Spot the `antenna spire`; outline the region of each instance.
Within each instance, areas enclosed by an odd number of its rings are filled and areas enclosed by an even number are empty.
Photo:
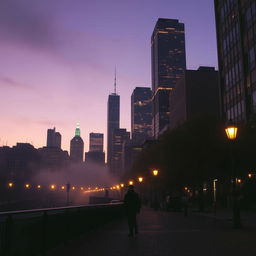
[[[116,66],[115,68],[115,72],[114,85],[114,92],[116,95]]]

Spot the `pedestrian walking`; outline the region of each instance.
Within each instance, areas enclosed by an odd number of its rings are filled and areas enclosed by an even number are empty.
[[[140,212],[141,204],[139,196],[134,190],[134,186],[133,185],[129,185],[127,193],[125,194],[124,201],[126,212],[128,222],[129,232],[129,237],[133,237],[134,235],[138,234],[138,229],[137,220],[136,218],[138,213]]]

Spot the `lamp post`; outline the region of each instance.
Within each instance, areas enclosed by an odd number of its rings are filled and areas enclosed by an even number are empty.
[[[236,171],[234,164],[233,144],[237,137],[238,127],[231,122],[230,122],[226,128],[225,129],[226,134],[228,139],[230,142],[231,149],[230,150],[231,155],[232,181],[232,187],[233,207],[233,227],[236,228],[240,228],[241,226],[240,209],[238,197],[239,197],[239,192],[237,188],[237,184]]]
[[[154,169],[153,168],[152,173],[155,178],[154,183],[154,195],[153,208],[156,210],[158,210],[159,206],[157,191],[157,177],[159,173],[159,170],[158,169]]]

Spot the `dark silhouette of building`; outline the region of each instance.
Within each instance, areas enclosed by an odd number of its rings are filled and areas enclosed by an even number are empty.
[[[255,0],[235,0],[231,1],[225,0],[215,0],[215,6],[216,24],[220,81],[221,105],[221,111],[223,119],[227,121],[231,119],[238,122],[248,122],[255,116],[256,108],[256,29],[256,4]]]
[[[61,134],[58,132],[56,132],[55,127],[52,129],[48,129],[47,132],[47,147],[54,147],[61,148]]]
[[[89,148],[89,152],[86,152],[85,155],[85,161],[87,162],[91,162],[96,163],[101,165],[105,164],[105,152],[103,152],[103,147],[104,135],[101,133],[90,133],[90,137],[89,142],[90,140]]]
[[[123,163],[122,165],[123,157],[123,144],[128,141],[130,140],[130,133],[125,130],[127,129],[123,129],[119,128],[121,129],[114,129],[113,134],[113,140],[112,157],[113,157],[111,162],[110,169],[111,173],[116,176],[121,176],[123,168]]]
[[[76,162],[81,162],[83,161],[84,145],[83,139],[80,136],[80,127],[78,123],[75,131],[75,135],[72,139],[70,143],[70,157],[71,161]]]
[[[215,71],[214,67],[199,67],[199,70],[186,70],[184,76],[177,82],[177,86],[171,91],[170,98],[170,128],[174,128],[178,126],[184,122],[193,118],[207,115],[208,116],[213,116],[219,118],[220,114],[219,101],[219,92],[218,71]]]
[[[153,108],[153,118],[152,123],[153,135],[156,139],[164,127],[169,124],[169,98],[170,92],[175,86],[178,79],[182,77],[186,68],[185,45],[184,24],[175,19],[165,19],[159,18],[156,24],[151,39],[151,51],[152,73]]]
[[[142,87],[136,87],[133,92],[131,98],[131,126],[132,140],[137,143],[141,144],[147,139],[151,138],[152,136],[152,104],[151,100],[152,96],[152,92],[150,88]]]
[[[113,159],[113,154],[112,156],[113,148],[113,133],[114,129],[118,129],[120,124],[120,96],[115,93],[112,93],[108,98],[108,106],[107,133],[107,162],[110,167]]]

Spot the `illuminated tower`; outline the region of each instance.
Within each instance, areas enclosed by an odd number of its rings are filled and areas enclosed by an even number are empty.
[[[83,161],[84,143],[81,137],[80,136],[80,126],[78,122],[77,125],[75,132],[75,136],[72,139],[70,143],[70,155],[71,161],[76,162],[81,162]]]
[[[182,77],[186,68],[185,49],[185,45],[184,24],[175,19],[165,19],[159,18],[154,29],[151,39],[152,86],[153,98],[153,118],[152,123],[153,135],[156,139],[161,132],[169,123],[169,115],[170,111],[169,106],[169,98],[170,92],[176,85],[177,80]]]

